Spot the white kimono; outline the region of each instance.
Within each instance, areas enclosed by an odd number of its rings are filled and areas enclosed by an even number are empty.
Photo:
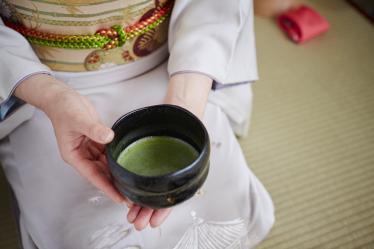
[[[251,107],[251,89],[249,83],[257,79],[256,59],[254,45],[252,4],[250,0],[219,1],[211,0],[177,0],[174,5],[169,27],[168,46],[162,46],[149,55],[130,63],[90,72],[54,72],[41,63],[24,37],[15,31],[2,24],[0,28],[0,96],[1,100],[0,145],[1,162],[8,180],[15,194],[20,210],[20,225],[23,248],[28,249],[123,248],[149,248],[153,249],[178,248],[246,248],[255,246],[267,235],[274,222],[274,211],[270,196],[248,167],[232,129],[239,134],[244,134],[249,121],[248,113]],[[212,91],[203,120],[212,140],[211,167],[207,181],[196,196],[174,208],[171,214],[160,228],[154,229],[149,228],[140,232],[135,231],[125,218],[127,208],[113,203],[67,165],[60,158],[51,124],[44,113],[27,105],[20,106],[12,95],[15,87],[32,74],[47,73],[59,78],[90,99],[105,123],[109,126],[123,114],[139,107],[162,103],[170,75],[183,72],[194,72],[207,75],[214,80],[216,90]]]

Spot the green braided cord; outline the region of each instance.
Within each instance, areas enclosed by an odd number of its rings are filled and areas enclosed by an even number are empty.
[[[108,37],[97,34],[90,35],[72,36],[67,38],[61,37],[51,37],[48,39],[39,38],[30,36],[26,37],[29,42],[36,45],[46,46],[53,47],[69,49],[87,49],[102,48],[108,43],[112,41],[112,39]],[[118,46],[122,46],[127,40],[146,33],[149,31],[154,29],[166,19],[170,15],[165,15],[159,19],[139,30],[135,30],[128,33],[126,33],[120,25],[115,25],[111,27],[118,33]]]
[[[121,46],[125,43],[127,39],[127,35],[126,33],[120,25],[115,25],[111,27],[113,28],[111,29],[113,29],[117,32],[118,36],[118,46]]]
[[[27,37],[28,41],[33,44],[44,46],[72,49],[81,49],[100,48],[104,46],[106,44],[112,40],[109,38],[98,35],[95,35],[91,37],[86,37],[86,39],[82,39],[81,37],[70,37],[70,39],[54,39],[48,40],[40,38],[32,37]]]

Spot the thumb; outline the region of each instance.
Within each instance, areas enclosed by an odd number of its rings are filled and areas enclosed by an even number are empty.
[[[89,138],[94,141],[101,144],[106,144],[112,141],[114,136],[114,132],[111,129],[100,122],[93,122],[91,123],[86,125],[86,126],[83,133]]]

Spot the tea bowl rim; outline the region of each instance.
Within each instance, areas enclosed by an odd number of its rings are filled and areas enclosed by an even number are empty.
[[[148,176],[146,175],[141,175],[128,170],[117,163],[117,159],[112,156],[109,148],[112,142],[108,143],[105,147],[105,154],[106,154],[110,171],[114,170],[117,174],[113,174],[113,172],[111,172],[115,180],[118,174],[122,174],[128,175],[126,177],[139,180],[150,181],[166,179],[172,179],[180,177],[182,175],[184,175],[196,167],[203,166],[207,163],[203,163],[205,158],[209,162],[210,145],[210,141],[208,132],[205,126],[199,118],[185,108],[176,105],[168,104],[158,104],[139,108],[126,113],[116,120],[116,121],[112,126],[113,131],[118,127],[123,120],[135,114],[143,111],[155,109],[160,108],[167,108],[176,110],[181,111],[185,114],[192,118],[198,124],[202,131],[204,138],[203,137],[204,142],[201,150],[198,157],[191,163],[182,168],[176,170],[165,174]],[[127,182],[128,185],[132,186],[131,182]],[[189,143],[182,139],[185,142]]]

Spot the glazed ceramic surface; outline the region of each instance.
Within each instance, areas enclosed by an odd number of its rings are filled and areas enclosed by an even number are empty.
[[[113,141],[107,145],[106,151],[110,170],[113,176],[115,184],[120,192],[134,202],[143,206],[154,208],[162,208],[172,206],[182,202],[193,196],[202,185],[207,177],[209,169],[209,162],[210,144],[208,134],[204,126],[198,118],[188,111],[180,107],[169,105],[156,105],[135,110],[122,116],[112,127],[115,133],[115,137]],[[136,174],[122,167],[117,163],[117,159],[120,154],[127,146],[140,139],[148,136],[167,136],[176,138],[182,140],[195,148],[199,154],[196,160],[177,171],[157,176],[147,176]]]

